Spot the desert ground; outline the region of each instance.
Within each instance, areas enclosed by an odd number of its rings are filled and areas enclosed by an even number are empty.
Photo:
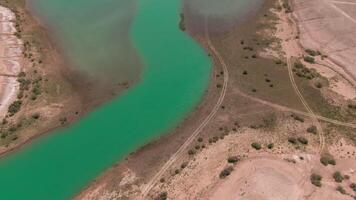
[[[356,66],[352,52],[355,30],[353,25],[352,11],[353,1],[342,2],[314,0],[304,1],[295,0],[291,1],[267,1],[255,16],[223,33],[212,30],[219,20],[205,21],[205,29],[199,33],[189,32],[198,20],[188,20],[196,16],[188,12],[184,13],[187,30],[207,51],[214,61],[214,71],[209,89],[201,105],[178,127],[169,134],[135,152],[106,172],[78,195],[76,199],[296,199],[354,199],[356,195],[353,184],[356,180],[355,141],[356,117],[353,110],[356,93],[352,69]],[[342,4],[347,6],[334,8]]]

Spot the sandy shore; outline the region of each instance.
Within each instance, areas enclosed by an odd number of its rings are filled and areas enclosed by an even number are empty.
[[[22,70],[22,64],[23,59],[22,52],[23,45],[22,41],[15,36],[16,31],[15,24],[15,15],[10,9],[0,6],[0,118],[3,118],[7,114],[7,110],[9,106],[16,98],[19,88],[19,84],[16,77],[18,73]]]

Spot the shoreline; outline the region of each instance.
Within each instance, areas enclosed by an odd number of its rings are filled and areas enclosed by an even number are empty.
[[[170,158],[169,154],[173,154],[176,152],[176,148],[181,146],[196,128],[205,118],[211,111],[217,100],[221,91],[219,87],[216,86],[221,82],[219,74],[223,71],[223,67],[217,62],[217,58],[213,58],[207,41],[204,34],[188,29],[185,29],[185,33],[194,39],[212,59],[212,71],[208,89],[205,92],[199,104],[191,110],[183,120],[174,128],[158,138],[154,138],[146,144],[140,147],[136,150],[132,152],[123,159],[104,171],[96,178],[84,188],[75,195],[74,199],[78,200],[85,199],[96,199],[95,193],[97,189],[103,188],[117,178],[123,178],[122,175],[133,170],[138,174],[135,175],[140,177],[139,183],[146,183],[147,179],[156,174],[156,170],[161,168],[164,163]],[[256,13],[256,16],[250,14],[234,26],[236,28],[255,20],[258,16],[262,15],[259,11],[265,9],[268,4],[264,3],[258,7],[252,10],[251,13]],[[202,132],[206,131],[206,129],[211,129],[211,127],[205,127]],[[222,106],[223,107],[226,102],[224,99]],[[151,156],[159,154],[161,156]],[[185,11],[184,7],[181,11]],[[224,109],[220,107],[219,110]],[[147,198],[152,198],[148,196]]]

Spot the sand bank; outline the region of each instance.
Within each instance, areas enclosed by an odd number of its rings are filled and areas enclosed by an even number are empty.
[[[16,99],[16,96],[19,89],[19,84],[16,77],[22,68],[23,57],[22,52],[23,44],[21,40],[16,37],[16,31],[15,24],[16,18],[14,13],[10,9],[0,6],[0,118],[3,118],[7,113],[8,106]]]

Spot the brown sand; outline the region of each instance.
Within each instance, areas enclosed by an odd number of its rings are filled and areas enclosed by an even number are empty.
[[[16,30],[14,23],[15,19],[15,15],[10,9],[0,6],[0,120],[7,114],[7,110],[9,106],[16,98],[17,93],[19,89],[19,85],[15,76],[22,70],[23,61],[23,57],[22,52],[23,45],[22,41],[15,36]]]

